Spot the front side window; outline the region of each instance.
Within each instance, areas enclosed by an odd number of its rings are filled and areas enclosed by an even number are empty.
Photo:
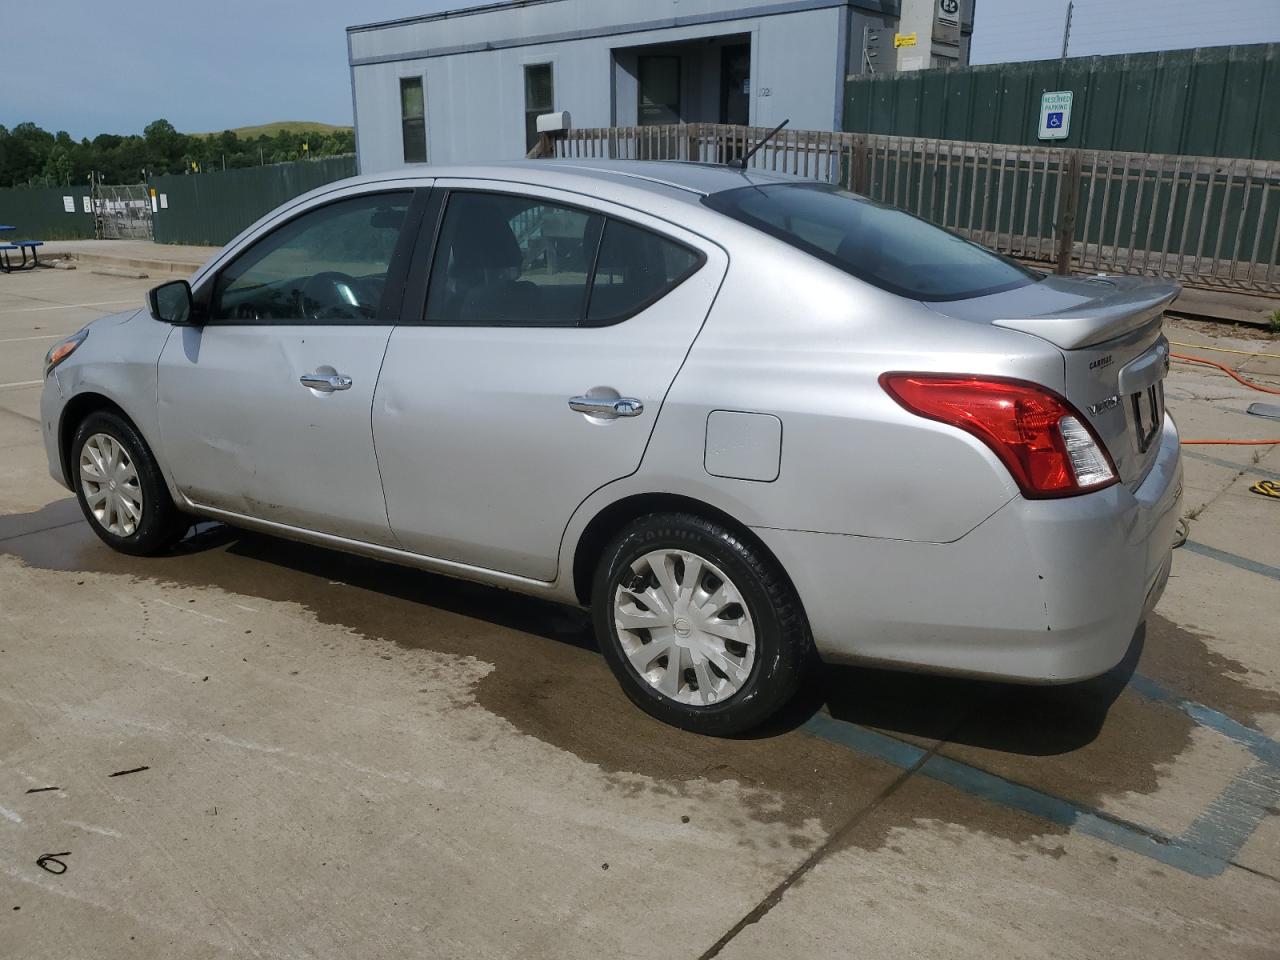
[[[703,204],[756,228],[884,290],[912,299],[931,301],[967,299],[1008,290],[1037,281],[1040,275],[914,216],[825,184],[770,184],[732,189],[703,198]]]
[[[526,153],[532,150],[539,138],[537,131],[537,116],[554,111],[553,67],[550,63],[525,65],[524,71]]]
[[[335,323],[368,322],[377,320],[390,266],[410,204],[411,193],[399,192],[363,196],[328,204],[293,219],[247,249],[219,274],[213,292],[209,318],[216,321],[321,322]]]
[[[400,79],[400,97],[402,125],[403,158],[405,163],[425,163],[427,158],[425,103],[424,84],[421,76]]]

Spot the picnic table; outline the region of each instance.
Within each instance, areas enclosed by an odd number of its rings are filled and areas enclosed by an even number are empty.
[[[37,248],[43,245],[43,241],[33,240],[25,240],[13,242],[7,242],[0,237],[0,272],[10,273],[15,270],[32,269],[39,265]],[[9,252],[15,250],[20,251],[22,258],[20,265],[14,266],[9,259]],[[0,225],[0,233],[16,231],[17,228],[11,225]],[[31,254],[31,262],[28,264],[28,249]]]

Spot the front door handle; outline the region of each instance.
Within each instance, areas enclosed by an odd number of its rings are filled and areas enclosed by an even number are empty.
[[[640,400],[632,398],[620,398],[614,399],[586,396],[577,396],[569,399],[568,403],[570,408],[577,412],[600,417],[634,417],[640,415],[644,410],[643,404]]]
[[[351,388],[353,384],[352,377],[336,375],[311,374],[300,377],[301,384],[312,389],[328,392],[347,390]]]

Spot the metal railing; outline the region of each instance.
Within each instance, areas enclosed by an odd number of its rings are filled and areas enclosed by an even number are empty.
[[[1057,271],[1113,272],[1172,277],[1186,284],[1280,294],[1280,161],[1200,157],[975,143],[962,141],[784,129],[750,159],[749,168],[833,182],[916,215],[1007,255],[1055,265]],[[769,129],[726,125],[692,124],[619,128],[572,129],[553,144],[558,157],[692,160],[724,164],[744,155]]]

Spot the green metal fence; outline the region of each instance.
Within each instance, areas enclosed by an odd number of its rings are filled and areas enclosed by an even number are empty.
[[[86,206],[90,191],[88,186],[74,187],[26,188],[0,189],[0,224],[16,227],[14,231],[0,233],[0,242],[17,239],[56,240],[94,238],[94,217],[90,208]]]
[[[1143,153],[1280,160],[1280,44],[1253,45],[1042,61],[852,77],[846,82],[845,131],[984,143],[1038,145]],[[1069,137],[1047,145],[1037,139],[1041,93],[1068,90],[1074,92]]]
[[[874,199],[908,211],[1005,254],[1055,265],[1057,271],[1104,271],[1173,277],[1187,284],[1280,294],[1280,161],[978,143],[931,138],[784,129],[752,156],[749,167],[838,183]],[[740,156],[768,133],[768,129],[706,124],[572,130],[554,144],[555,156],[697,160],[716,163]]]
[[[161,243],[223,245],[262,216],[289,199],[327,183],[356,175],[356,158],[349,155],[235,170],[189,175],[165,175],[154,178],[150,186],[155,190],[154,239]]]

